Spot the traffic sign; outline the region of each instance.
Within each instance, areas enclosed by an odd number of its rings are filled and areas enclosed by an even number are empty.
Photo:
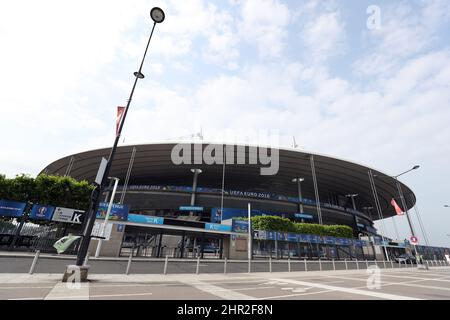
[[[410,239],[411,243],[415,245],[418,244],[418,238],[414,236],[413,235]]]

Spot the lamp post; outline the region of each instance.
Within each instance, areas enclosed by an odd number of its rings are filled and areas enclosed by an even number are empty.
[[[400,199],[407,218],[408,223],[411,233],[411,237],[416,237],[414,229],[411,221],[406,203],[401,186],[400,181],[397,179],[401,176],[414,170],[416,170],[420,168],[419,164],[414,166],[414,167],[406,171],[395,176],[389,177],[394,179]],[[418,254],[417,248],[415,244],[413,244],[414,250],[419,263],[421,260]]]
[[[116,151],[123,127],[136,87],[138,80],[144,78],[142,71],[143,66],[148,50],[156,24],[164,21],[165,15],[162,9],[156,7],[150,10],[150,16],[154,22],[144,54],[138,71],[134,72],[135,80],[121,121],[117,132],[113,146],[111,149],[104,173],[102,178],[100,184],[97,184],[92,194],[87,216],[87,222],[83,231],[82,240],[77,255],[76,266],[80,267],[82,266],[88,250],[91,238],[91,235],[95,219],[99,204],[100,197],[102,193],[113,162]]]
[[[301,215],[302,214],[304,213],[303,206],[303,199],[302,194],[301,183],[306,179],[299,177],[292,179],[292,182],[297,183],[298,197],[298,211]]]

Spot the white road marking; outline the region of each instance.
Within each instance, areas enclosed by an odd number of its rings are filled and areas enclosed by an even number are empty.
[[[421,300],[421,299],[410,297],[398,295],[384,293],[380,292],[372,291],[357,289],[342,287],[328,285],[324,284],[293,280],[289,279],[271,279],[277,281],[281,281],[288,282],[292,284],[296,284],[301,286],[317,288],[329,290],[333,290],[352,294],[369,296],[379,298],[393,300]]]
[[[393,275],[381,274],[381,277],[385,276],[386,277],[402,278],[409,279],[414,279],[426,281],[435,281],[446,282],[450,282],[450,280],[443,279],[448,277],[436,278],[427,278],[412,276],[403,276]]]
[[[86,282],[84,283],[73,284],[58,282],[45,298],[45,300],[55,300],[66,299],[85,300],[89,300],[89,283]],[[79,288],[75,288],[75,285],[79,285]],[[70,288],[71,284],[74,288],[72,289]]]
[[[216,286],[208,283],[196,281],[185,281],[184,283],[204,292],[214,295],[226,300],[253,300],[256,298],[251,296],[236,292],[230,289],[226,289],[222,287]]]
[[[50,289],[54,287],[55,286],[40,286],[38,287],[0,287],[0,290],[5,289],[9,290],[12,289]]]

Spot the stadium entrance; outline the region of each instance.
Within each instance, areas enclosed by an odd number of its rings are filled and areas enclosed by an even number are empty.
[[[191,230],[175,229],[153,228],[138,226],[127,225],[125,229],[124,235],[120,251],[120,256],[129,256],[132,250],[134,256],[138,257],[165,258],[165,257],[182,259],[187,258],[192,259],[196,258],[207,259],[223,259],[224,238],[228,235],[195,231]]]

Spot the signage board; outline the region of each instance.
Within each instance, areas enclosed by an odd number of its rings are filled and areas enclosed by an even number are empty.
[[[313,215],[309,214],[299,213],[295,213],[294,216],[295,218],[306,219],[312,220],[313,219]]]
[[[205,228],[206,230],[221,231],[228,231],[228,232],[232,230],[232,226],[228,225],[217,224],[211,223],[207,223],[205,224]]]
[[[38,205],[33,205],[31,212],[29,216],[30,219],[41,220],[51,220],[55,209],[56,208],[52,206]]]
[[[248,222],[243,220],[237,220],[233,219],[232,224],[232,230],[233,232],[242,233],[247,233],[248,231]]]
[[[92,231],[91,236],[99,237],[103,237],[105,239],[101,239],[106,241],[110,240],[110,237],[112,232],[112,228],[113,224],[111,223],[107,223],[105,227],[103,235],[102,234],[102,230],[104,223],[103,221],[95,221]]]
[[[85,211],[67,208],[57,207],[54,211],[52,219],[52,221],[62,222],[69,223],[81,224],[83,220]]]
[[[20,217],[23,215],[26,205],[26,203],[11,201],[4,200],[0,200],[0,216],[9,217]]]
[[[112,204],[112,206],[110,214],[108,220],[115,221],[127,221],[129,212],[129,206],[125,204]],[[104,219],[106,216],[109,204],[109,203],[104,202],[100,202],[96,218],[99,219]]]
[[[160,217],[151,216],[134,214],[129,214],[128,217],[128,222],[140,223],[147,224],[155,224],[160,225],[164,224],[164,218]]]
[[[204,208],[199,206],[180,206],[179,209],[181,211],[191,211],[200,212],[204,211]]]

